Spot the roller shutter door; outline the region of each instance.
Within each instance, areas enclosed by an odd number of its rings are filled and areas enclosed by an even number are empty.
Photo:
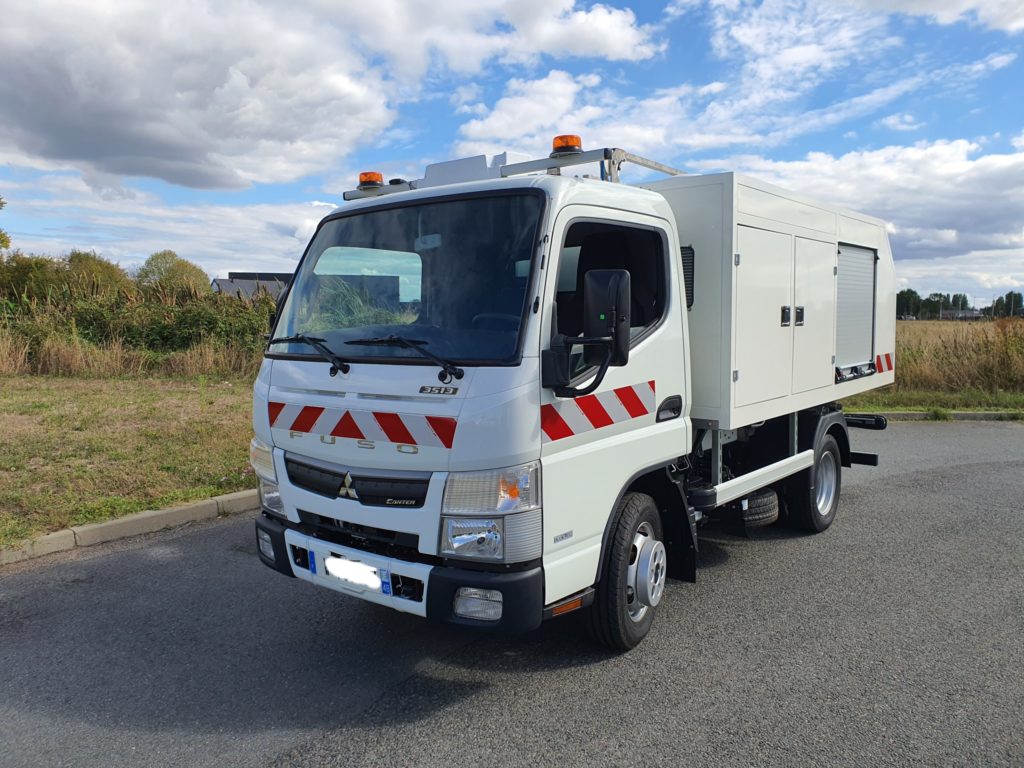
[[[836,367],[847,368],[868,364],[874,359],[873,346],[875,303],[875,267],[877,258],[874,250],[840,244],[838,255],[836,334]]]

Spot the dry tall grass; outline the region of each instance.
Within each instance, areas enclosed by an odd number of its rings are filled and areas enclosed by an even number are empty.
[[[27,373],[30,371],[29,358],[30,343],[26,340],[16,338],[0,331],[0,375],[14,375]]]
[[[1007,319],[988,322],[913,321],[897,323],[895,390],[955,392],[965,390],[1024,393],[1024,320]],[[35,355],[31,355],[28,342],[0,327],[0,376],[29,373],[91,378],[159,375],[188,378],[203,375],[252,378],[258,371],[262,357],[262,351],[226,343],[200,342],[180,352],[158,353],[130,347],[118,340],[96,345],[75,336],[52,334],[43,340]]]
[[[263,354],[239,346],[202,342],[180,352],[159,353],[133,348],[116,339],[100,345],[93,344],[76,336],[48,335],[30,357],[28,342],[0,328],[0,375],[36,374],[82,378],[119,378],[157,375],[188,378],[204,375],[250,378],[256,377]]]
[[[897,323],[896,346],[896,389],[906,390],[956,391],[965,390],[1024,392],[1024,319],[1003,319],[992,322],[910,321]]]

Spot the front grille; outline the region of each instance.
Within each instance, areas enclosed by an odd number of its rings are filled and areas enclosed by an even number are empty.
[[[417,562],[435,565],[442,563],[441,558],[422,554],[418,549],[419,540],[416,534],[400,532],[338,520],[299,509],[298,513],[302,524],[299,529],[308,534],[329,542],[379,555],[410,562]]]
[[[335,469],[324,466],[316,466],[287,457],[285,462],[289,480],[295,486],[328,498],[345,498],[358,500],[362,505],[395,508],[419,508],[423,506],[429,485],[429,475],[421,477],[393,477],[365,475],[339,468]]]

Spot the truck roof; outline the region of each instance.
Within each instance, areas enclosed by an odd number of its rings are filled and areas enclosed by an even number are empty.
[[[517,189],[541,189],[552,199],[558,199],[560,206],[574,202],[606,206],[612,208],[626,208],[641,211],[646,210],[663,218],[670,218],[670,211],[661,194],[644,188],[582,177],[542,174],[503,177],[444,184],[394,192],[383,196],[372,196],[348,201],[329,214],[348,213],[363,209],[411,202],[455,195],[494,192]]]

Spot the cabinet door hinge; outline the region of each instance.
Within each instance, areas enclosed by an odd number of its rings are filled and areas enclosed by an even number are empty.
[[[733,370],[732,373],[732,381],[736,383],[739,379],[739,371],[737,370]]]
[[[735,266],[739,266],[741,261],[741,257],[739,253],[735,253],[734,256],[734,264]]]

